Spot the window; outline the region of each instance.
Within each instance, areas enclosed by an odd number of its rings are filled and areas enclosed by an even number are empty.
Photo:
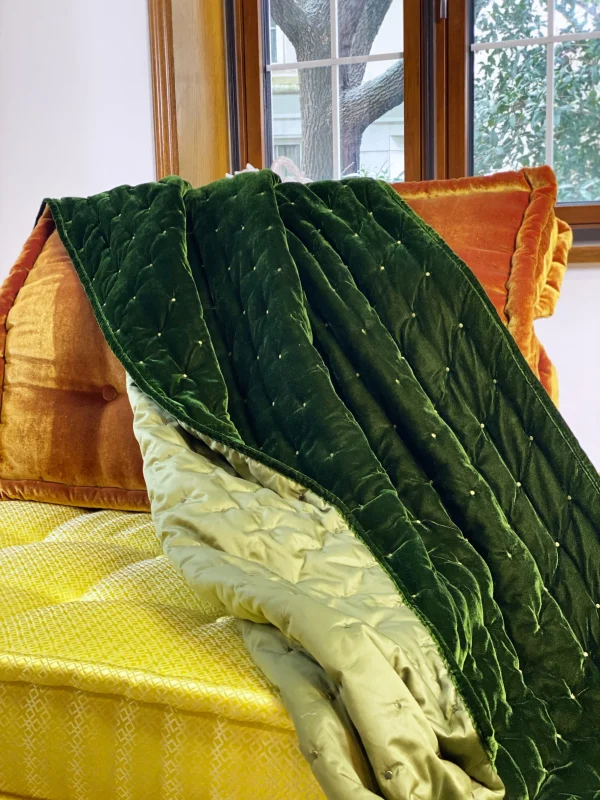
[[[473,30],[473,63],[472,166],[475,174],[485,173],[546,163],[554,167],[559,182],[559,202],[571,204],[600,202],[600,0],[472,0]]]
[[[267,162],[277,156],[289,157],[308,178],[335,178],[359,174],[391,180],[402,180],[405,172],[404,133],[405,98],[403,30],[404,26],[404,0],[270,0],[270,8],[263,11],[263,22],[271,31],[269,53],[265,55],[265,67],[270,95],[266,124],[268,133],[265,140],[272,142],[272,152],[267,154]]]
[[[274,153],[275,159],[282,158],[288,159],[298,165],[301,161],[301,156],[300,143],[293,144],[288,142],[284,144],[278,143],[274,144]]]
[[[278,49],[277,44],[277,36],[278,30],[276,26],[271,22],[270,29],[270,49],[271,57],[276,63],[277,59],[277,53]]]
[[[157,105],[157,151],[164,155],[159,172],[182,170],[197,183],[249,163],[259,167],[270,166],[275,158],[286,162],[286,175],[322,178],[359,174],[388,179],[450,178],[550,162],[559,176],[561,217],[576,228],[578,238],[586,228],[586,248],[595,247],[600,221],[600,0],[225,0],[221,3],[194,3],[195,13],[207,15],[192,26],[183,7],[168,0],[150,0],[154,22],[153,59]],[[227,42],[227,75],[223,63],[223,42]],[[209,65],[221,65],[218,76]]]

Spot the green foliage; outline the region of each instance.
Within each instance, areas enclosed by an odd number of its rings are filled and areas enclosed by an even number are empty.
[[[477,174],[546,163],[546,90],[547,46],[534,45],[475,52],[474,109],[474,167]],[[554,166],[559,181],[561,202],[600,200],[600,40],[591,40],[555,44],[554,127]],[[475,0],[475,41],[498,41],[546,34],[546,7],[537,0],[516,0],[510,3],[499,0]],[[557,0],[555,6],[558,32],[600,29],[600,4],[595,0],[584,2]]]
[[[560,199],[566,201],[600,201],[600,39],[582,42],[564,43],[556,46],[555,131],[555,167],[561,188]]]

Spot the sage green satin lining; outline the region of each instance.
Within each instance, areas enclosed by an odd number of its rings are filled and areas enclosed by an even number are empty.
[[[300,746],[329,799],[366,800],[383,795],[391,800],[502,800],[505,789],[484,752],[469,715],[429,632],[402,599],[392,581],[362,542],[348,528],[339,512],[311,491],[242,454],[207,438],[202,442],[192,436],[129,380],[128,389],[134,413],[134,430],[141,447],[153,518],[165,552],[194,590],[238,618],[250,654],[282,696],[297,729]]]

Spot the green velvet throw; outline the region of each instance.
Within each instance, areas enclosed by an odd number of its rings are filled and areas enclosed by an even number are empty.
[[[600,483],[596,472],[524,360],[471,271],[387,184],[368,179],[282,185],[270,171],[243,174],[195,190],[176,177],[136,187],[125,186],[85,199],[48,200],[60,235],[73,261],[107,341],[138,386],[179,421],[302,482],[334,505],[394,580],[400,593],[431,631],[511,799],[600,798]]]

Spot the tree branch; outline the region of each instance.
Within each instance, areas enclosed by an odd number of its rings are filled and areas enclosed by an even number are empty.
[[[382,74],[359,86],[348,89],[342,94],[340,100],[341,120],[342,128],[357,128],[362,132],[372,123],[388,111],[404,101],[404,60],[398,60]]]
[[[369,54],[374,40],[390,7],[392,0],[370,0],[366,2],[356,1],[352,3],[345,2],[343,8],[347,10],[345,15],[348,21],[344,27],[340,27],[340,55],[344,56]],[[351,64],[341,71],[341,91],[360,85],[364,76],[366,63]]]
[[[473,17],[474,20],[476,20],[478,16],[479,13],[485,4],[486,4],[487,0],[474,0]]]
[[[330,28],[330,0],[307,0],[304,5],[305,5],[306,12],[309,17],[315,17],[319,14],[324,23]]]
[[[339,10],[338,28],[339,32],[339,52],[340,56],[347,56],[352,55],[352,40],[356,30],[357,26],[366,6],[367,0],[354,0],[351,2],[340,3]]]
[[[293,45],[295,49],[298,49],[299,44],[309,31],[310,26],[309,21],[309,17],[304,7],[294,0],[271,0],[270,7],[272,17],[276,24],[284,33]]]

